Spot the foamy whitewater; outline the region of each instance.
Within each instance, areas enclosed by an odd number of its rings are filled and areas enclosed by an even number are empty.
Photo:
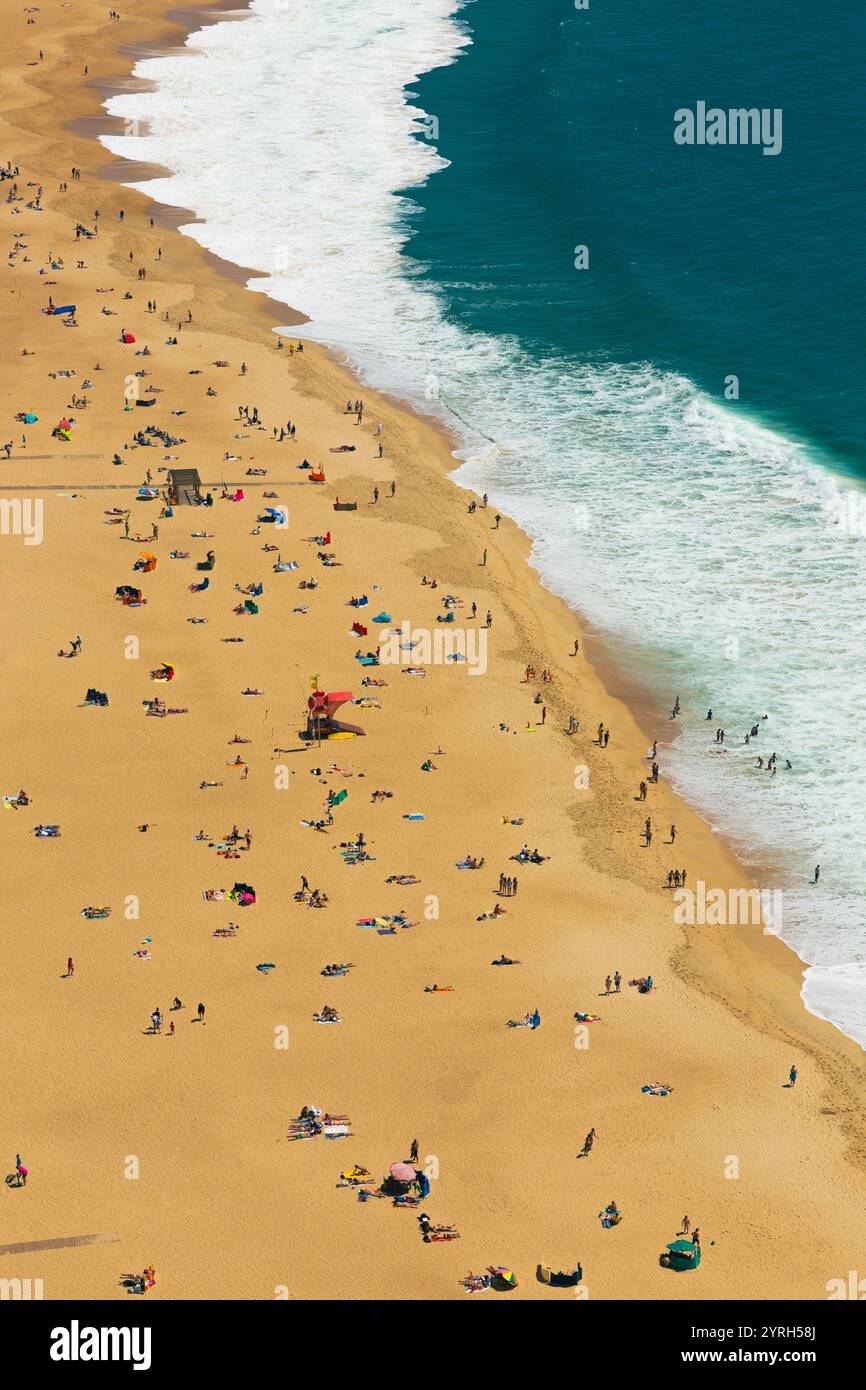
[[[456,0],[333,0],[319,7],[255,0],[244,22],[221,22],[189,38],[186,53],[140,61],[135,70],[154,90],[113,97],[106,108],[126,121],[128,134],[103,139],[110,152],[170,167],[174,176],[139,185],[157,200],[193,209],[203,221],[183,229],[211,251],[263,273],[252,285],[311,317],[302,334],[340,350],[363,379],[445,418],[466,441],[457,480],[488,495],[534,538],[534,561],[548,586],[589,617],[622,667],[666,710],[678,695],[684,709],[661,760],[664,772],[756,872],[759,883],[784,890],[780,934],[810,966],[803,983],[806,1005],[866,1046],[866,958],[862,851],[866,748],[859,664],[866,636],[866,497],[810,459],[804,449],[712,401],[684,378],[643,367],[576,367],[572,361],[530,357],[516,340],[468,333],[448,320],[445,299],[418,281],[405,254],[407,198],[395,191],[419,186],[443,167],[410,89],[421,73],[457,60],[470,39]],[[781,767],[775,777],[754,767],[775,750]],[[742,736],[766,713],[758,739],[746,748]],[[719,725],[727,731],[726,753],[713,742]]]

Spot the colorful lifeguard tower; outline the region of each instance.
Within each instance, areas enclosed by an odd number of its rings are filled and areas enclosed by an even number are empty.
[[[327,692],[316,689],[308,698],[307,705],[306,728],[300,735],[306,741],[319,742],[325,739],[346,738],[364,735],[365,731],[358,726],[345,723],[336,719],[336,713],[345,704],[353,702],[352,692]]]

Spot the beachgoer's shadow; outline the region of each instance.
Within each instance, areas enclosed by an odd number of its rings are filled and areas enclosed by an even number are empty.
[[[6,1175],[5,1181],[7,1186],[14,1189],[22,1187],[23,1185],[17,1172],[13,1172]]]

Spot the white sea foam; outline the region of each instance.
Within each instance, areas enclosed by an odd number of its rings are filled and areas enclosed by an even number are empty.
[[[548,585],[585,612],[660,702],[680,696],[685,712],[662,768],[784,897],[783,935],[809,964],[803,992],[808,1006],[866,1045],[866,948],[862,856],[866,745],[860,671],[866,636],[866,506],[800,447],[701,394],[688,380],[644,365],[598,367],[529,356],[516,340],[468,333],[448,320],[446,302],[416,278],[405,254],[407,194],[442,168],[425,114],[406,91],[424,71],[456,60],[467,41],[456,0],[332,0],[316,7],[257,0],[244,24],[220,23],[189,38],[189,56],[168,55],[140,62],[135,71],[155,82],[155,90],[113,97],[107,109],[131,121],[147,121],[145,135],[105,137],[111,152],[160,163],[176,172],[145,186],[154,198],[193,209],[204,221],[185,229],[210,250],[263,273],[253,286],[311,316],[303,334],[341,349],[365,379],[461,424],[466,444],[458,476],[518,519],[534,540],[534,559]],[[775,750],[781,767],[774,778],[752,765]],[[757,742],[746,748],[741,735],[766,712]],[[719,724],[728,730],[728,753],[719,753],[712,737]],[[817,862],[823,864],[820,885],[808,883]]]

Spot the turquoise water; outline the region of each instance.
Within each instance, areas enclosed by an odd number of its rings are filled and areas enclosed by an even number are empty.
[[[409,253],[424,265],[424,279],[447,294],[449,316],[471,331],[517,335],[530,350],[588,362],[645,362],[686,376],[721,401],[727,376],[738,376],[742,408],[791,438],[807,441],[840,470],[866,475],[866,289],[860,231],[866,210],[864,76],[866,9],[852,4],[740,0],[712,7],[689,0],[593,2],[584,12],[554,0],[534,0],[527,5],[475,0],[463,11],[475,40],[457,64],[428,73],[416,88],[421,106],[439,120],[437,148],[451,165],[414,194]],[[676,146],[672,113],[699,100],[718,107],[782,108],[782,152],[773,158],[754,146]],[[589,247],[590,270],[573,269],[573,246]]]

